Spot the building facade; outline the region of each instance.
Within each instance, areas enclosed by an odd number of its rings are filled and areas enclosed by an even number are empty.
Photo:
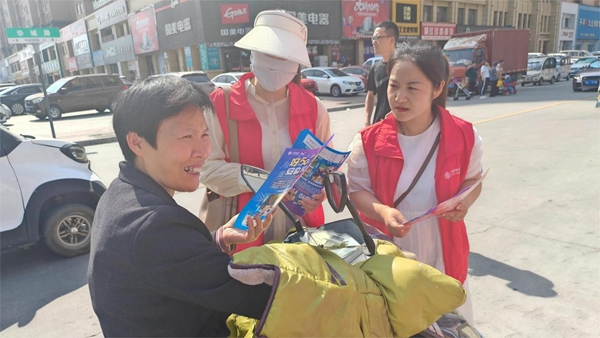
[[[401,41],[427,40],[441,47],[456,33],[501,28],[530,29],[530,51],[548,53],[564,49],[578,49],[595,50],[599,48],[600,30],[597,26],[600,13],[600,0],[327,0],[235,0],[225,1],[169,0],[76,0],[67,2],[47,0],[0,0],[0,28],[15,27],[52,26],[61,28],[62,43],[40,45],[41,62],[47,80],[51,82],[61,77],[80,74],[103,73],[119,74],[131,80],[144,79],[151,75],[182,71],[203,70],[211,77],[224,71],[249,71],[249,52],[234,47],[234,43],[251,29],[256,15],[263,10],[276,9],[284,10],[305,22],[308,28],[308,51],[313,66],[338,66],[361,63],[373,55],[371,37],[377,24],[386,20],[394,21],[399,27]],[[4,34],[0,38],[0,81],[26,83],[39,80],[31,48],[23,45],[9,45]]]

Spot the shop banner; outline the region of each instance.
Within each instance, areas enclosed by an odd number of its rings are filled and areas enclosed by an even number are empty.
[[[93,62],[95,66],[101,66],[105,65],[104,59],[103,52],[102,50],[97,50],[92,52],[92,56]]]
[[[73,38],[84,34],[87,34],[86,24],[85,19],[81,19],[77,21],[70,25],[71,29],[71,33]]]
[[[239,16],[235,17],[229,14],[229,17],[205,15],[203,19],[204,33],[209,46],[230,46],[241,38],[252,29],[256,15],[262,11],[276,9],[283,10],[304,22],[308,29],[308,36],[309,44],[334,44],[339,43],[342,32],[342,21],[339,1],[321,1],[317,0],[297,1],[276,1],[259,0],[255,1],[230,1],[240,6],[236,8]],[[216,1],[200,1],[202,8],[202,13],[228,13],[224,9],[226,5]],[[242,9],[248,6],[249,19],[246,23]],[[231,21],[239,19],[239,24]]]
[[[421,39],[431,41],[445,41],[450,40],[452,36],[456,34],[456,25],[447,23],[437,23],[423,22],[421,30],[422,32]]]
[[[113,25],[121,22],[127,20],[128,16],[127,6],[125,0],[118,0],[95,12],[95,16],[98,24],[98,29],[100,30]]]
[[[576,38],[583,40],[600,40],[600,7],[594,7],[582,5],[579,5],[578,21],[577,25]]]
[[[127,35],[122,37],[102,44],[102,48],[104,61],[105,64],[110,64],[129,61],[135,59],[134,50],[131,35]]]
[[[34,55],[35,54],[34,49],[32,45],[28,45],[27,47],[22,50],[18,52],[19,60],[19,61],[23,62],[27,60],[32,58]]]
[[[159,50],[159,46],[158,37],[154,7],[150,7],[129,16],[129,26],[133,40],[134,50],[136,55],[152,52]]]
[[[60,64],[58,59],[56,59],[43,63],[42,65],[42,69],[45,75],[46,74],[56,73],[60,72]]]
[[[73,36],[71,30],[71,26],[67,26],[61,29],[60,28],[61,38],[63,42],[67,42],[73,39]]]
[[[186,0],[170,1],[165,0],[157,2],[154,6],[156,17],[156,24],[158,35],[158,41],[162,50],[170,50],[192,45],[198,45],[204,41],[204,35],[200,5],[205,1]],[[217,3],[217,1],[208,1],[212,3]],[[210,29],[217,30],[216,26]],[[211,16],[218,17],[219,14]],[[218,13],[218,11],[213,12]]]
[[[77,65],[80,70],[83,69],[93,68],[94,67],[91,53],[88,53],[76,56]]]
[[[390,20],[390,0],[342,0],[342,29],[344,38],[371,38],[375,29],[376,25],[384,21]]]
[[[242,4],[225,4],[220,6],[221,12],[221,22],[223,25],[234,24],[244,24],[250,22],[249,8],[247,2]]]
[[[221,69],[220,56],[219,52],[219,48],[215,47],[207,47],[207,44],[200,44],[199,49],[201,62],[201,66],[202,70],[217,70]]]
[[[190,69],[193,67],[193,62],[192,58],[191,47],[190,46],[186,46],[184,49],[184,54],[185,56],[186,66],[189,70]]]
[[[420,19],[421,17],[421,0],[393,0],[392,9],[392,21],[398,25],[400,36],[415,36],[417,37],[421,35],[420,29],[421,23]]]
[[[90,53],[90,48],[87,34],[83,34],[85,35],[78,36],[74,38],[73,39],[73,48],[75,56],[77,56]]]
[[[68,67],[69,71],[73,72],[78,70],[78,66],[77,62],[76,57],[72,57],[68,59]]]

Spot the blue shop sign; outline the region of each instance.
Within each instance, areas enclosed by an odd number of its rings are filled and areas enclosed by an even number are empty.
[[[102,66],[106,63],[104,63],[103,51],[101,50],[96,50],[98,51],[93,51],[92,56],[94,65],[98,66]]]
[[[576,37],[577,39],[586,40],[600,40],[600,7],[594,7],[582,5],[579,5],[579,10],[577,26]]]

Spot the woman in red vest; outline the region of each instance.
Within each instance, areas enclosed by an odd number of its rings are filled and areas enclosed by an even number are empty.
[[[293,16],[281,11],[263,11],[257,15],[253,29],[236,43],[236,47],[252,51],[250,58],[252,72],[244,75],[232,86],[227,96],[221,88],[210,95],[215,107],[216,115],[207,114],[207,122],[209,126],[212,148],[211,154],[202,168],[200,181],[209,189],[218,194],[227,197],[238,196],[238,213],[250,199],[250,190],[240,176],[240,165],[244,163],[271,171],[286,148],[291,147],[300,132],[304,129],[310,129],[321,141],[326,141],[330,136],[330,121],[326,108],[320,100],[293,81],[298,74],[299,66],[311,67],[307,49],[307,27],[302,21]],[[293,225],[282,213],[276,213],[271,228],[256,241],[248,245],[238,245],[238,251],[273,240],[282,240]],[[325,197],[323,192],[303,201],[307,213],[302,220],[306,225],[316,227],[324,224],[324,216],[321,204]],[[230,159],[230,140],[227,112],[227,106],[229,110],[229,119],[237,124],[239,163],[233,163]],[[228,105],[224,100],[228,96]]]
[[[393,237],[394,242],[403,249],[415,253],[419,260],[461,281],[468,291],[467,277],[469,246],[465,225],[463,219],[481,192],[481,185],[453,210],[437,217],[433,217],[411,226],[405,224],[407,220],[422,214],[438,203],[451,197],[464,188],[470,186],[481,174],[482,141],[471,124],[450,114],[445,108],[449,75],[449,63],[439,49],[428,43],[417,43],[412,45],[404,44],[394,52],[388,64],[389,84],[387,94],[392,111],[384,120],[361,131],[350,145],[351,154],[347,162],[350,197],[366,222]],[[458,310],[472,323],[472,310],[469,297],[467,303]]]

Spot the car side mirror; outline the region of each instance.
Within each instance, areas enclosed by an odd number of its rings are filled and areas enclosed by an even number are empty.
[[[331,77],[327,75],[323,75],[322,77],[327,79]]]
[[[235,81],[231,81],[230,84],[235,84],[237,82]]]
[[[65,87],[61,87],[63,88],[60,88],[59,93],[62,94],[66,94],[68,91],[69,90]]]

